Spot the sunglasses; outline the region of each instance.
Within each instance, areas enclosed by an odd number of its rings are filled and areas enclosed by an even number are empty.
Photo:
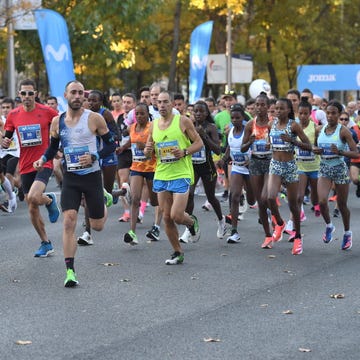
[[[23,96],[31,96],[35,95],[35,92],[33,91],[20,91],[20,95]]]
[[[339,120],[344,121],[349,121],[349,118],[341,118],[340,116]]]

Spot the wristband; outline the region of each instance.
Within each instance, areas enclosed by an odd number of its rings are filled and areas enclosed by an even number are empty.
[[[189,153],[187,149],[185,149],[183,150],[184,156],[184,157],[188,155],[189,155]]]

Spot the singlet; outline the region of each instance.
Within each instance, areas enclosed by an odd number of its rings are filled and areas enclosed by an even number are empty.
[[[225,129],[226,125],[232,124],[231,123],[231,116],[229,112],[230,111],[224,110],[216,114],[216,115],[214,119],[216,125],[218,129],[218,131],[221,137],[221,145],[223,148],[226,144],[226,140]]]
[[[4,149],[0,147],[0,158],[4,158],[5,156],[10,155],[18,158],[20,154],[19,142],[18,137],[16,132],[14,132],[12,137],[11,142],[8,148],[6,149]],[[2,120],[5,126],[6,123],[6,118],[4,117],[2,117]]]
[[[266,148],[269,143],[269,128],[267,124],[263,126],[259,126],[257,123],[257,118],[256,116],[253,120],[253,128],[252,132],[255,136],[255,140],[251,146],[251,154],[259,158],[271,158],[272,152],[270,148],[268,149]]]
[[[174,115],[169,127],[161,131],[158,126],[160,118],[153,121],[153,130],[152,137],[155,144],[155,149],[157,161],[154,179],[167,181],[184,178],[191,179],[191,183],[193,183],[194,177],[194,172],[191,157],[187,156],[177,159],[173,156],[172,151],[174,148],[185,149],[191,145],[190,141],[183,132],[180,127],[180,115]]]
[[[270,139],[272,146],[272,150],[275,151],[282,151],[292,153],[294,152],[294,144],[282,140],[281,137],[282,134],[287,134],[291,136],[292,140],[295,140],[296,136],[294,133],[292,133],[291,129],[292,123],[296,120],[290,119],[284,129],[278,129],[279,119],[275,117],[270,133]]]
[[[242,133],[234,135],[234,128],[231,128],[228,135],[228,143],[230,150],[230,155],[232,162],[232,172],[243,174],[249,174],[249,170],[245,165],[249,160],[250,151],[244,152],[246,153],[241,152],[241,146],[244,134],[244,126],[241,132]]]
[[[297,166],[299,171],[307,172],[318,171],[320,164],[320,155],[315,155],[312,151],[308,150],[304,150],[298,147],[295,148]],[[310,120],[306,128],[303,129],[304,133],[309,139],[312,146],[315,142],[316,126],[314,122]]]
[[[332,134],[326,134],[325,131],[327,127],[325,126],[322,128],[317,141],[319,147],[323,149],[323,153],[321,155],[321,162],[327,165],[331,166],[335,166],[341,164],[344,160],[343,156],[336,154],[331,151],[331,145],[334,144],[336,145],[338,149],[344,151],[347,145],[341,140],[340,136],[340,132],[342,125],[338,124],[335,130]]]
[[[132,164],[130,168],[131,170],[141,172],[154,172],[156,167],[156,159],[154,155],[149,159],[145,156],[144,151],[137,148],[137,142],[146,143],[148,136],[151,123],[148,121],[144,130],[140,132],[137,132],[136,129],[137,124],[135,122],[130,128],[131,149],[132,153]]]
[[[48,106],[37,103],[35,103],[35,108],[31,111],[25,111],[22,105],[14,109],[9,113],[4,127],[5,131],[9,131],[13,132],[16,130],[19,141],[20,148],[19,167],[20,174],[30,173],[36,171],[33,166],[34,161],[38,160],[46,151],[49,145],[50,136],[49,132],[52,119],[59,115],[56,111]],[[53,164],[51,160],[44,164],[44,168],[53,168]]]
[[[75,173],[79,175],[85,175],[99,170],[100,168],[98,159],[91,165],[84,167],[79,164],[79,156],[86,154],[97,153],[97,142],[96,135],[89,130],[88,119],[91,111],[86,109],[85,108],[77,124],[69,128],[65,123],[66,112],[60,115],[59,122],[59,128],[60,140],[63,146],[64,160],[64,167],[65,171]]]

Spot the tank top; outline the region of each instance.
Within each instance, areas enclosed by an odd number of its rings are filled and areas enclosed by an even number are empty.
[[[244,174],[249,174],[249,170],[245,165],[249,160],[250,155],[250,151],[245,152],[241,152],[241,146],[244,134],[244,127],[241,133],[234,135],[234,128],[231,128],[228,137],[228,142],[230,150],[230,155],[232,162],[232,172]]]
[[[299,171],[310,172],[319,170],[320,162],[320,155],[315,155],[312,151],[308,150],[304,150],[298,147],[295,148],[297,166]],[[315,143],[316,126],[314,122],[310,120],[308,125],[303,130],[312,145]]]
[[[275,151],[282,151],[291,153],[294,152],[294,144],[289,142],[283,141],[281,137],[282,134],[287,134],[291,136],[292,140],[296,140],[296,136],[291,130],[292,123],[296,120],[290,119],[284,129],[278,129],[279,119],[275,117],[270,133],[270,139],[272,146],[272,150]]]
[[[251,154],[256,157],[261,158],[271,158],[272,153],[271,148],[267,149],[267,145],[269,144],[269,129],[267,124],[264,126],[259,126],[257,123],[257,118],[256,116],[253,120],[253,128],[252,132],[255,136],[255,140],[251,146]]]
[[[140,132],[137,132],[136,129],[137,124],[135,123],[131,125],[130,130],[131,149],[132,155],[132,164],[130,169],[134,171],[145,172],[154,172],[156,167],[156,159],[154,153],[150,159],[146,157],[143,150],[137,148],[137,142],[146,143],[148,136],[149,132],[149,128],[152,123],[148,122],[144,130]]]
[[[61,141],[64,153],[65,169],[68,172],[72,172],[81,175],[89,174],[89,173],[97,171],[100,169],[98,159],[91,165],[84,167],[79,164],[79,156],[86,154],[92,154],[97,152],[97,142],[96,135],[89,130],[88,119],[91,112],[90,110],[85,109],[77,124],[72,127],[68,127],[65,122],[66,113],[61,114],[59,121],[59,127],[60,141]]]
[[[192,164],[191,157],[187,156],[177,159],[173,156],[172,152],[173,148],[184,149],[191,145],[190,141],[183,132],[180,127],[180,115],[174,115],[169,127],[163,130],[159,129],[159,118],[153,121],[153,131],[152,135],[155,145],[155,150],[157,161],[154,179],[157,180],[162,180],[166,181],[184,178],[190,179],[192,184],[194,179],[194,172]]]
[[[342,125],[338,124],[335,130],[332,134],[326,134],[325,132],[327,125],[322,128],[318,138],[318,146],[323,149],[323,153],[321,155],[321,162],[327,165],[331,166],[335,166],[340,164],[344,161],[343,156],[336,154],[331,151],[331,145],[334,144],[336,145],[338,149],[344,151],[346,146],[342,141],[340,137],[340,132]]]

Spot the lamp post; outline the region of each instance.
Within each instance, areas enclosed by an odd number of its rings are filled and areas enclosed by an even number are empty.
[[[232,22],[231,18],[232,16],[232,12],[230,8],[228,6],[227,19],[227,24],[226,28],[227,34],[226,53],[227,65],[227,73],[226,71],[227,77],[227,90],[230,90],[232,87],[232,46],[231,42],[232,36]]]
[[[11,0],[6,0],[6,10],[7,32],[7,52],[8,74],[8,96],[14,99],[15,97],[15,66],[14,45],[14,37],[13,33],[14,31],[13,20],[11,14]]]

